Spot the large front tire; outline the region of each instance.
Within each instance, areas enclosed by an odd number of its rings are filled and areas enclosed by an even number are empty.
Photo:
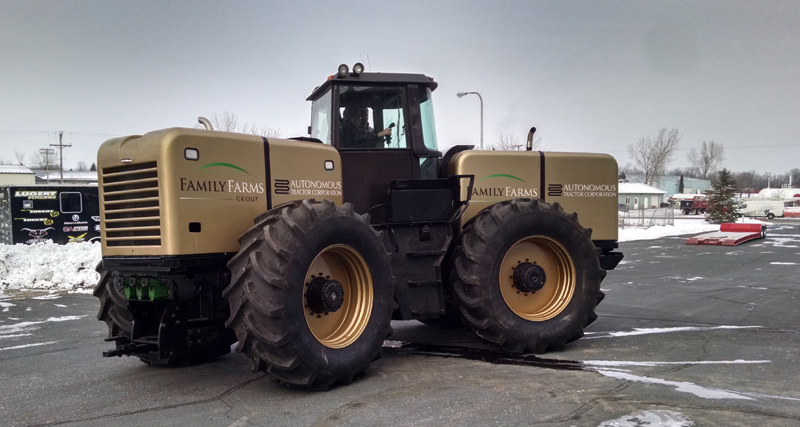
[[[516,199],[499,203],[483,211],[465,227],[455,252],[454,264],[456,273],[453,284],[465,323],[481,337],[510,351],[542,353],[563,348],[566,344],[583,336],[583,329],[596,319],[595,307],[604,297],[599,286],[606,273],[600,266],[597,250],[590,239],[591,231],[579,226],[576,214],[566,214],[558,204],[550,205],[537,200]]]
[[[114,279],[114,274],[105,270],[102,261],[97,265],[96,270],[100,275],[100,279],[93,293],[93,295],[99,298],[101,305],[97,317],[97,319],[106,323],[109,330],[109,338],[118,337],[131,337],[133,315],[128,309],[128,301],[121,286],[121,281]]]
[[[241,251],[227,264],[232,273],[231,284],[222,292],[230,305],[230,317],[226,325],[235,331],[238,341],[237,350],[252,359],[254,371],[265,371],[280,383],[303,388],[327,389],[338,383],[350,383],[353,377],[365,372],[369,364],[379,356],[385,338],[389,332],[393,305],[393,280],[388,257],[380,236],[369,224],[368,216],[355,214],[350,204],[337,207],[329,200],[322,201],[304,200],[284,205],[262,216],[257,224],[240,237]]]

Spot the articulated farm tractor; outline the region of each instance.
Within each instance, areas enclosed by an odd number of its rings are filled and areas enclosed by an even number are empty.
[[[184,364],[228,354],[232,346],[251,360],[254,371],[265,371],[278,382],[302,388],[324,389],[353,381],[379,356],[392,320],[418,320],[431,325],[467,327],[501,351],[542,353],[559,349],[582,336],[584,328],[596,319],[595,307],[603,298],[600,282],[623,258],[617,249],[617,163],[609,155],[531,151],[529,139],[528,151],[478,151],[467,145],[452,146],[444,155],[437,148],[432,101],[437,82],[422,74],[365,73],[360,63],[351,70],[345,64],[310,94],[312,114],[308,137],[280,139],[202,129],[173,128],[108,140],[99,150],[102,246],[101,280],[95,292],[101,303],[98,319],[109,325],[109,341],[116,345],[103,356],[135,356],[150,364]]]

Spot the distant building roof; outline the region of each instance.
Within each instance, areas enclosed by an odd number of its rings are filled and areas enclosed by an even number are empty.
[[[74,182],[78,181],[93,182],[98,182],[98,171],[64,171],[63,176],[64,180],[68,180]],[[52,181],[61,179],[61,172],[58,170],[51,170],[47,171],[43,170],[36,170],[35,173],[37,179],[44,180],[48,179]]]
[[[34,174],[34,172],[28,168],[24,166],[20,165],[0,165],[0,173],[5,174]]]
[[[666,194],[667,192],[651,186],[641,183],[619,183],[619,194]]]

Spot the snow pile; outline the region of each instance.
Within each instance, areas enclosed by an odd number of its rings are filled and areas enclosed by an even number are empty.
[[[719,231],[719,225],[708,223],[702,220],[693,220],[675,219],[675,226],[654,226],[646,229],[630,228],[620,229],[619,232],[618,242],[624,242],[642,240],[648,240],[671,236],[700,233],[715,231]]]
[[[12,245],[0,245],[0,289],[32,289],[58,291],[91,292],[99,279],[99,275],[94,269],[101,259],[101,245],[97,242],[85,242],[60,245],[48,241],[44,243],[29,245],[22,244]]]
[[[675,226],[655,226],[645,229],[629,228],[619,229],[618,241],[621,242],[656,239],[664,237],[704,233],[708,232],[719,231],[721,225],[708,223],[701,217],[688,219],[676,218],[674,222]],[[758,220],[751,218],[740,218],[736,223],[754,223],[771,225],[771,223]]]

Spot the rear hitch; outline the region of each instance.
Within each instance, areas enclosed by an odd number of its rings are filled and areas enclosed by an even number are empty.
[[[124,355],[127,356],[148,352],[152,345],[144,344],[139,344],[131,343],[120,346],[116,349],[113,350],[103,351],[102,356],[105,357],[120,357]]]

